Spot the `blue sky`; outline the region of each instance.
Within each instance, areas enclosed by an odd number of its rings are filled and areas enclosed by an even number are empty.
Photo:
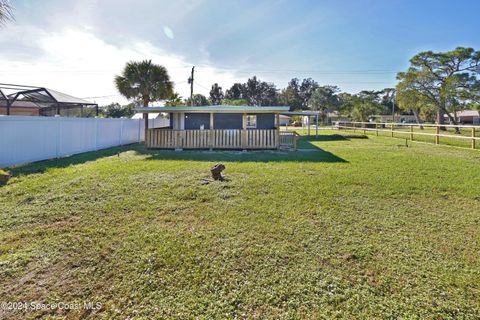
[[[181,0],[173,1],[139,0],[62,0],[25,1],[11,1],[16,9],[16,21],[0,30],[1,81],[47,86],[83,97],[99,97],[97,102],[120,101],[113,85],[113,77],[120,72],[126,61],[150,58],[168,68],[179,92],[184,96],[189,95],[186,81],[191,65],[197,65],[197,85],[194,91],[205,94],[213,83],[218,82],[225,89],[236,81],[244,81],[254,74],[266,81],[275,82],[280,89],[293,77],[312,77],[320,83],[338,85],[343,91],[357,92],[363,89],[377,89],[394,86],[396,72],[406,69],[410,58],[417,52],[427,50],[441,51],[450,50],[458,46],[468,46],[480,49],[479,21],[480,1],[389,0],[297,1],[225,1]]]

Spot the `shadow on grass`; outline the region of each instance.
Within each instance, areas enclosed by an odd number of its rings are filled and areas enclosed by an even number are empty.
[[[175,160],[198,161],[221,162],[314,162],[337,163],[346,163],[347,161],[325,150],[319,148],[313,152],[289,151],[278,151],[274,150],[270,151],[249,151],[245,152],[239,151],[226,151],[186,150],[182,151],[164,150],[138,150],[139,153],[147,156],[146,160]]]
[[[347,163],[347,161],[311,143],[314,141],[324,141],[347,140],[351,137],[337,135],[321,136],[317,139],[314,137],[301,137],[299,143],[299,149],[307,149],[311,152],[295,151],[279,151],[275,150],[255,151],[227,151],[185,150],[180,152],[171,150],[148,150],[144,148],[143,144],[134,144],[120,147],[116,147],[55,159],[36,162],[28,164],[11,167],[7,170],[14,176],[25,175],[37,173],[42,173],[51,168],[63,168],[74,165],[95,161],[101,158],[113,156],[126,151],[135,151],[137,154],[145,156],[147,160],[182,160],[220,162],[220,161],[229,162],[314,162],[337,163]],[[301,147],[300,144],[309,146]],[[356,136],[350,138],[360,138]]]
[[[97,160],[98,159],[115,155],[126,151],[135,150],[143,148],[144,145],[136,144],[126,146],[116,147],[95,151],[83,153],[66,157],[55,159],[40,161],[18,166],[7,168],[10,173],[14,176],[38,173],[42,173],[51,168],[62,168]]]
[[[319,135],[317,139],[315,136],[303,136],[299,139],[304,139],[308,141],[348,141],[352,139],[368,139],[368,136],[360,135],[348,135],[333,134],[329,135]]]
[[[318,138],[314,136],[301,136],[298,141],[297,145],[299,149],[316,150],[323,150],[316,145],[312,142],[318,142],[341,141],[349,141],[353,139],[368,139],[368,137],[363,135],[350,135],[332,134],[327,135],[319,135]]]
[[[332,153],[327,151],[312,143],[315,141],[347,141],[351,139],[365,139],[369,138],[365,136],[332,134],[334,135],[319,135],[317,139],[313,136],[301,136],[298,142],[298,151],[279,151],[275,150],[251,151],[246,152],[229,150],[217,150],[213,151],[201,150],[185,150],[180,152],[169,150],[152,150],[140,149],[136,151],[143,155],[147,155],[147,159],[154,160],[184,160],[218,162],[314,162],[337,163],[347,163],[348,161],[339,157]]]

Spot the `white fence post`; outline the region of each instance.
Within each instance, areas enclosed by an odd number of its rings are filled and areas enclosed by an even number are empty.
[[[99,150],[98,149],[98,121],[99,121],[98,117],[95,117],[95,134],[94,138],[95,142],[95,151]]]
[[[137,142],[140,143],[141,141],[141,120],[138,120],[138,127]]]
[[[120,118],[120,128],[119,137],[120,137],[119,141],[119,145],[122,146],[123,146],[123,118]]]
[[[62,119],[58,116],[55,116],[56,126],[56,130],[57,132],[55,140],[56,146],[56,153],[55,157],[58,158],[59,158],[60,154],[61,138],[61,124],[60,119]]]

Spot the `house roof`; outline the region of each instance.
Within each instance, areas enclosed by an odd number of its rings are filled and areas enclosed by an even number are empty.
[[[287,111],[288,112],[282,112],[282,114],[292,116],[292,115],[307,116],[314,116],[319,115],[320,112],[318,111],[300,111],[294,112],[296,111],[291,112]]]
[[[480,117],[480,111],[474,110],[463,110],[461,111],[457,111],[456,114],[457,117]],[[448,115],[446,114],[443,116],[446,118],[448,118]],[[454,116],[453,113],[451,113],[449,114],[453,117]]]
[[[480,116],[480,112],[476,110],[465,110],[457,112],[457,116],[460,117],[468,117],[473,116],[471,117],[476,117]]]
[[[283,113],[287,112],[291,108],[287,106],[237,106],[220,105],[216,106],[194,106],[160,107],[147,107],[135,108],[135,112],[148,113],[158,113],[162,112],[173,113],[181,113],[185,112],[190,113]]]

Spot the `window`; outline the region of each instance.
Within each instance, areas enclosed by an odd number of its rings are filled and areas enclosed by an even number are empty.
[[[249,128],[256,128],[257,126],[257,116],[255,115],[247,115],[246,118],[246,127]]]

